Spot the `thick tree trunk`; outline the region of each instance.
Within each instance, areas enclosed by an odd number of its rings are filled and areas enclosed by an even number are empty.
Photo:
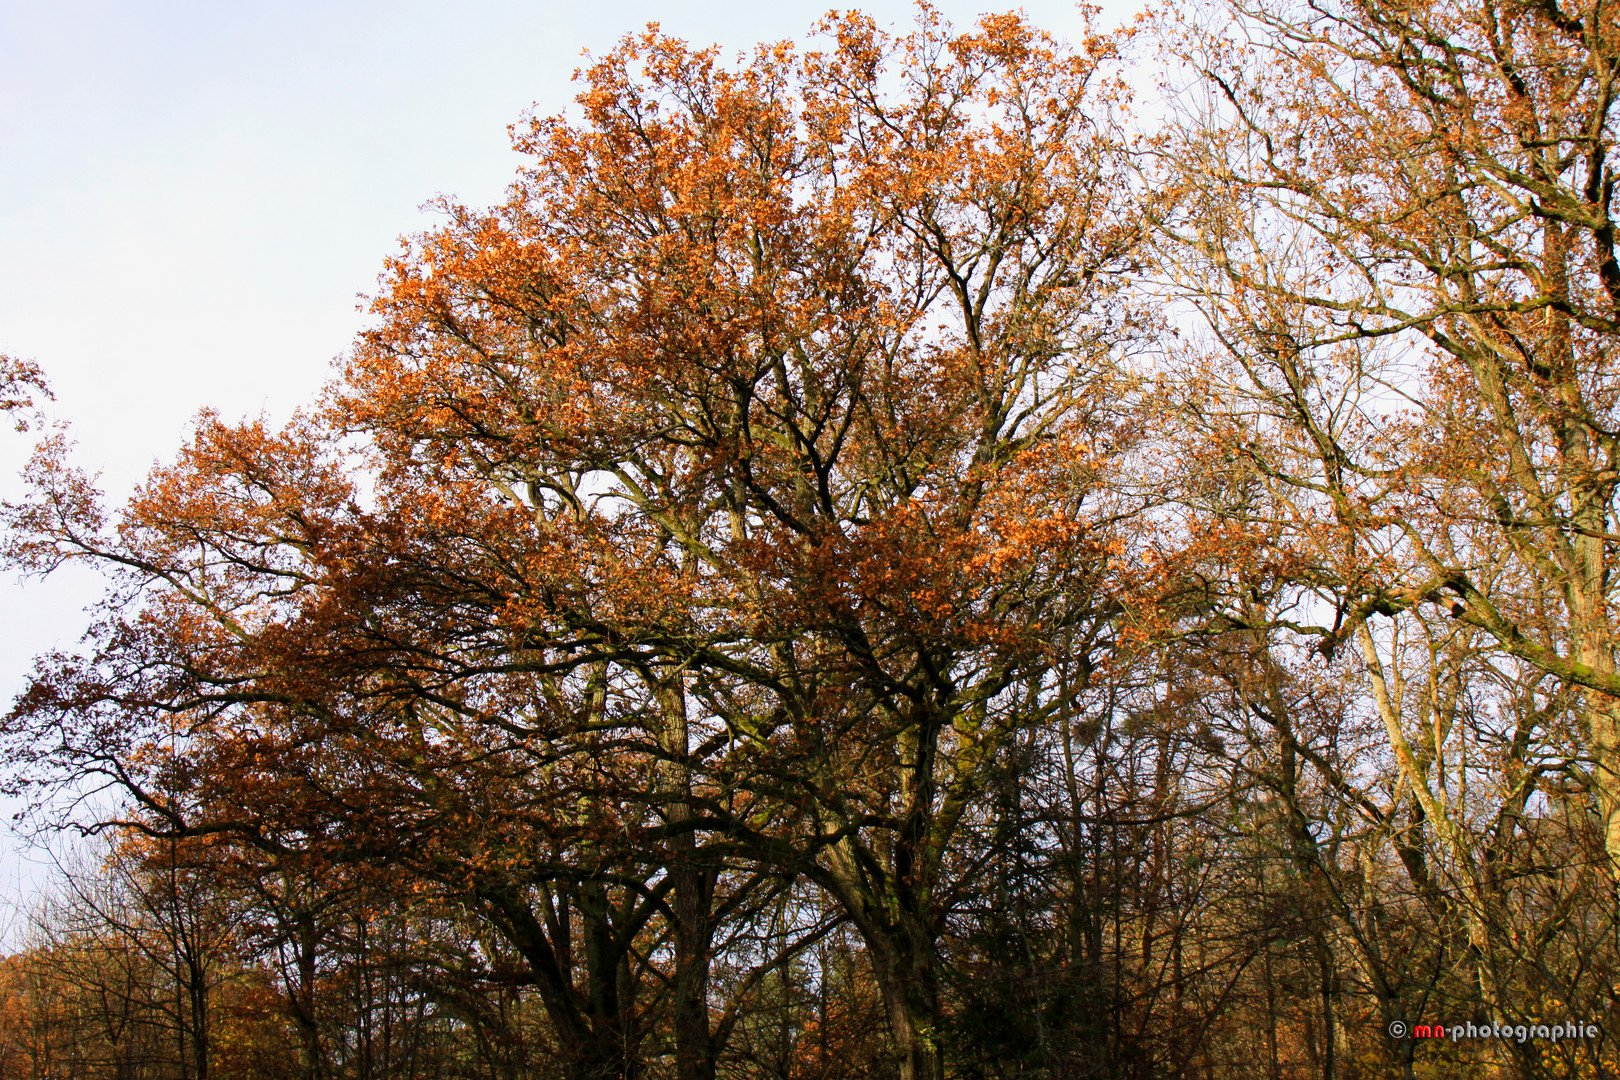
[[[902,926],[874,916],[873,905],[864,897],[845,896],[843,905],[863,938],[884,1005],[896,1055],[900,1080],[943,1080],[943,1055],[939,1037],[939,997],[934,965],[936,945],[933,934],[919,917],[904,917]]]
[[[938,1029],[938,994],[931,963],[914,956],[897,955],[892,948],[873,947],[868,941],[898,1060],[900,1080],[943,1080],[943,1058]]]
[[[564,1075],[570,1080],[634,1080],[641,1073],[634,1053],[635,1033],[626,1029],[626,1017],[621,1007],[618,973],[624,956],[606,923],[606,904],[599,887],[585,887],[579,907],[584,926],[586,991],[582,994],[571,982],[569,959],[561,954],[520,889],[487,889],[480,893],[485,915],[528,964],[557,1041]]]
[[[1611,878],[1620,882],[1620,703],[1596,691],[1590,691],[1585,713],[1585,724],[1596,764],[1592,774],[1598,802],[1604,846],[1608,856]]]
[[[708,1002],[713,925],[710,910],[715,876],[699,861],[695,834],[678,829],[692,819],[688,719],[683,678],[678,674],[672,679],[660,682],[649,677],[649,683],[659,696],[663,721],[661,743],[670,760],[664,772],[666,821],[675,829],[667,843],[668,870],[673,881],[673,938],[676,956],[673,991],[673,1019],[677,1080],[714,1080],[716,1050],[711,1032]]]
[[[674,867],[671,872],[675,875],[674,893],[676,966],[674,985],[674,1026],[677,1080],[715,1080],[715,1049],[713,1045],[708,1004],[712,923],[709,917],[709,905],[712,883],[709,875],[688,861],[686,865]]]

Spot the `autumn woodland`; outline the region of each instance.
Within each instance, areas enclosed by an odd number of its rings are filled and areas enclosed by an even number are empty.
[[[740,58],[639,31],[581,72],[576,106],[512,129],[525,163],[500,206],[456,205],[384,263],[369,321],[322,395],[287,423],[206,416],[124,505],[108,505],[79,467],[49,392],[49,357],[6,360],[0,404],[36,447],[24,496],[5,507],[5,556],[13,572],[98,567],[106,590],[76,651],[43,656],[0,728],[5,784],[73,852],[0,967],[0,1078],[699,1080],[1604,1077],[1620,1060],[1620,264],[1615,255],[1620,9],[1591,0],[1239,0],[1163,9],[1060,41],[1010,14],[955,28],[926,7],[900,28],[841,13]],[[1530,1037],[1452,1037],[1463,1024],[1524,1026]]]

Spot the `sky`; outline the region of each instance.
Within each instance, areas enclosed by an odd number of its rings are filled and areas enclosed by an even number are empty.
[[[100,475],[111,506],[123,501],[155,463],[171,459],[199,410],[280,420],[314,398],[365,319],[358,304],[401,239],[435,224],[423,205],[441,194],[476,207],[498,201],[519,163],[506,129],[530,111],[561,113],[572,103],[571,77],[584,61],[655,19],[666,33],[736,53],[760,41],[799,39],[826,9],[823,3],[455,0],[284,0],[0,1],[0,352],[40,363],[57,395],[50,414],[71,424],[77,464]],[[40,652],[75,647],[100,584],[88,571],[64,571],[42,582],[0,578],[0,698],[11,701]],[[0,822],[0,910],[40,884],[39,857]],[[1061,37],[1079,37],[1083,23],[1070,0],[1032,0],[1021,7],[1033,23]],[[14,498],[29,439],[0,426],[0,494]],[[936,0],[936,8],[960,29],[1000,6],[986,0]],[[883,0],[858,5],[880,22],[904,29],[915,15],[909,2]],[[1098,22],[1119,23],[1131,6],[1114,0]]]

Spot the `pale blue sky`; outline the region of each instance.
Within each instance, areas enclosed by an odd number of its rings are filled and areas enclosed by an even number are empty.
[[[58,392],[56,414],[73,422],[82,464],[102,472],[109,492],[122,497],[158,459],[170,457],[198,409],[283,416],[315,394],[362,320],[355,307],[399,237],[430,225],[418,206],[441,192],[475,205],[497,200],[516,166],[505,129],[532,105],[547,113],[566,109],[582,50],[600,53],[653,18],[678,37],[740,51],[761,40],[801,37],[827,4],[504,1],[308,2],[0,0],[0,351],[41,362]],[[71,575],[42,584],[0,585],[0,698],[9,703],[37,651],[72,646],[83,626],[82,605],[96,595],[93,578]],[[1078,35],[1081,22],[1072,2],[1024,3],[1031,20],[1061,37]],[[0,428],[0,491],[12,494],[26,439]],[[939,0],[938,9],[960,28],[1001,7],[983,0]],[[0,899],[9,880],[30,875],[0,823]],[[905,25],[914,17],[909,2],[859,4],[881,22]],[[1102,22],[1118,21],[1132,6],[1115,2]]]

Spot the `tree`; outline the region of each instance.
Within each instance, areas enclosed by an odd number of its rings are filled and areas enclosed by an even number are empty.
[[[1140,212],[1110,116],[1123,91],[1105,72],[1116,46],[1098,36],[1069,51],[1007,15],[955,36],[927,9],[915,33],[894,39],[857,15],[826,22],[827,52],[764,47],[738,70],[654,32],[630,40],[589,70],[578,123],[536,118],[516,139],[530,160],[505,205],[485,213],[447,204],[448,223],[394,259],[369,332],[322,410],[279,433],[204,420],[190,449],[143,487],[110,535],[82,481],[47,457],[35,469],[40,496],[14,514],[16,556],[39,568],[80,557],[118,568],[135,613],[110,608],[91,658],[49,663],[11,719],[12,750],[122,790],[130,826],[158,835],[215,833],[275,851],[295,844],[327,859],[391,863],[460,893],[521,953],[581,1076],[636,1074],[639,985],[651,974],[637,940],[666,926],[682,1076],[712,1071],[707,978],[715,915],[748,895],[715,891],[724,882],[808,879],[832,897],[866,944],[904,1078],[941,1075],[938,933],[979,866],[966,830],[1018,734],[1054,715],[1055,639],[1073,643],[1094,668],[1107,654],[1133,496],[1106,481],[1141,433],[1120,357],[1144,324],[1118,293],[1142,237]],[[576,990],[565,947],[578,917],[589,937],[589,990]]]
[[[1611,859],[1620,863],[1620,751],[1612,608],[1616,440],[1608,362],[1620,300],[1609,172],[1614,129],[1616,23],[1602,5],[1431,3],[1405,6],[1358,0],[1347,4],[1235,5],[1231,37],[1183,28],[1173,49],[1197,64],[1211,113],[1191,118],[1174,154],[1188,212],[1170,227],[1192,273],[1182,278],[1228,356],[1200,407],[1219,448],[1246,461],[1273,494],[1290,559],[1335,608],[1316,632],[1325,651],[1352,640],[1374,670],[1377,638],[1369,619],[1428,606],[1483,635],[1496,651],[1584,690],[1583,738],[1554,768],[1597,793]],[[1416,782],[1417,749],[1387,710],[1389,739],[1434,828],[1447,828],[1437,795]]]
[[[1208,326],[1208,350],[1186,349],[1180,413],[1189,462],[1181,493],[1202,540],[1195,606],[1204,629],[1262,641],[1298,685],[1351,676],[1384,736],[1376,758],[1396,780],[1379,783],[1376,766],[1341,769],[1314,748],[1308,770],[1343,797],[1365,865],[1348,878],[1313,840],[1313,874],[1357,889],[1382,878],[1367,913],[1387,919],[1391,885],[1409,890],[1434,926],[1436,972],[1454,964],[1465,980],[1411,981],[1411,958],[1365,925],[1355,948],[1388,1016],[1400,984],[1522,1022],[1542,999],[1603,1001],[1585,973],[1605,963],[1585,935],[1612,922],[1611,888],[1620,852],[1612,599],[1615,434],[1610,354],[1617,325],[1611,194],[1615,21],[1599,5],[1350,2],[1346,4],[1238,4],[1208,22],[1185,21],[1169,32],[1168,49],[1200,72],[1164,160],[1186,196],[1165,226],[1170,284]],[[1251,675],[1250,708],[1275,726],[1286,717]],[[1564,1070],[1520,1048],[1516,1068]],[[1373,963],[1372,946],[1400,960]]]
[[[1128,153],[1116,37],[1062,47],[1009,16],[957,35],[925,8],[913,33],[889,36],[859,16],[829,17],[810,46],[767,46],[733,64],[650,30],[589,67],[573,118],[534,118],[515,133],[528,163],[499,207],[458,207],[389,263],[368,331],[319,405],[281,429],[202,417],[189,444],[113,516],[50,440],[32,465],[33,497],[9,509],[11,558],[40,571],[74,558],[107,568],[113,582],[82,656],[47,656],[3,729],[11,775],[79,797],[77,824],[145,854],[135,899],[227,927],[239,965],[174,1021],[194,1072],[253,1068],[213,1035],[249,999],[276,1015],[252,1037],[309,1076],[679,1077],[1193,1076],[1256,1065],[1271,1075],[1604,1073],[1608,1046],[1391,1041],[1391,1021],[1600,1019],[1615,999],[1613,659],[1606,650],[1613,486],[1607,216],[1608,39],[1604,12],[1352,0],[1343,7],[1253,5],[1160,25],[1160,43],[1198,72],[1171,130]],[[15,977],[2,1008],[42,1018],[34,1062],[98,1018],[56,983]],[[139,969],[183,999],[184,964]],[[64,947],[60,972],[115,971]],[[13,363],[5,386],[37,394],[38,374]]]

